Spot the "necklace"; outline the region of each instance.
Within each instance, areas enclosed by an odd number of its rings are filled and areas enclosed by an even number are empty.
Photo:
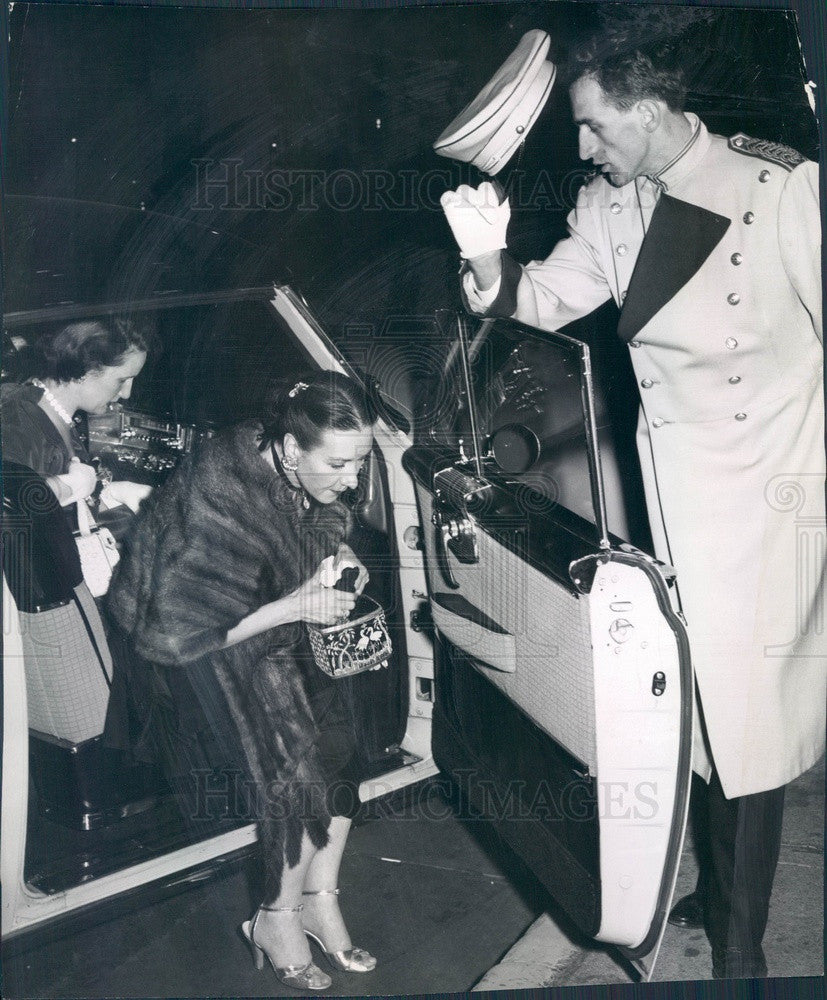
[[[297,499],[301,501],[301,506],[307,511],[310,507],[310,501],[306,492],[302,486],[293,484],[286,475],[283,464],[278,455],[273,444],[270,447],[272,458],[276,469],[281,475],[288,487]]]
[[[43,390],[43,395],[47,402],[55,412],[68,427],[74,427],[74,422],[72,417],[68,412],[59,402],[51,391],[43,382],[38,379],[31,379],[31,384]]]

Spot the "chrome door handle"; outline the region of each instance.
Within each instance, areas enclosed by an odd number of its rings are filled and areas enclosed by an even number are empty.
[[[464,564],[475,564],[479,562],[479,553],[475,528],[469,519],[464,517],[458,517],[443,523],[441,529],[444,541],[448,548],[459,561]]]
[[[464,564],[476,564],[479,560],[479,554],[475,528],[470,520],[459,513],[435,507],[432,514],[432,521],[436,530],[436,554],[440,571],[447,585],[456,591],[460,585],[453,574],[448,557],[449,550],[458,561]]]

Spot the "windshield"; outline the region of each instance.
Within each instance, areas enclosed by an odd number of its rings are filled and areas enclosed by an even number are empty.
[[[126,316],[143,330],[153,344],[146,364],[125,407],[176,422],[217,428],[261,413],[273,379],[289,381],[308,369],[310,362],[282,320],[269,305],[270,287],[260,292],[183,296],[173,304],[162,300],[150,306],[137,303],[91,308],[71,307],[70,311],[51,310],[7,317],[6,328],[19,344],[33,344],[42,333],[70,322],[105,318],[110,315]],[[15,373],[19,379],[27,373],[22,371]]]

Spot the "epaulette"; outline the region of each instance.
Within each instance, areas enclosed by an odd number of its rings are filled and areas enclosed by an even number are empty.
[[[794,149],[784,144],[764,139],[753,138],[741,132],[729,138],[728,145],[731,150],[762,159],[779,165],[790,171],[807,159]]]

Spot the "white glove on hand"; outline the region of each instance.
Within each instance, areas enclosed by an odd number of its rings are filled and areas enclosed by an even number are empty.
[[[500,205],[495,186],[487,180],[475,189],[463,184],[455,191],[446,191],[440,200],[444,212],[463,257],[469,259],[506,247],[506,231],[510,216],[510,206],[507,198]]]
[[[334,565],[335,561],[335,556],[327,556],[320,564],[318,571],[320,585],[325,588],[332,588],[339,578],[340,574],[336,569]]]
[[[114,481],[102,490],[100,498],[103,505],[108,509],[121,505],[128,507],[133,513],[137,513],[141,502],[149,496],[152,491],[152,486],[124,480],[125,481]]]
[[[56,492],[61,506],[65,506],[88,497],[95,490],[97,483],[96,471],[92,466],[81,463],[79,459],[75,457],[71,459],[67,473],[52,477],[59,483],[59,488]]]

